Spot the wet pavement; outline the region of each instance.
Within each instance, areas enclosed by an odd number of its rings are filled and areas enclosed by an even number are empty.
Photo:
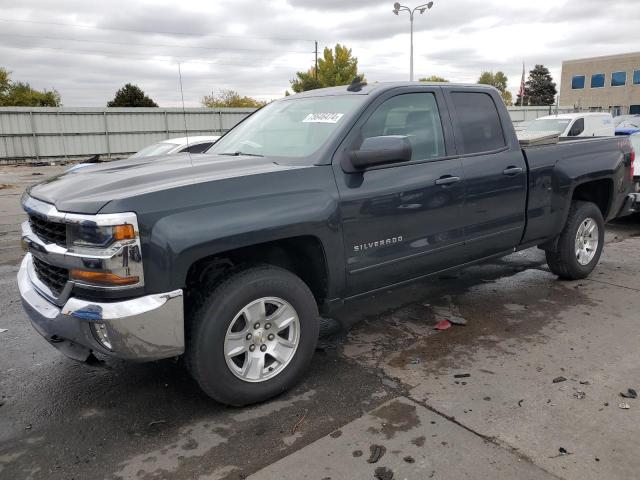
[[[329,478],[635,478],[640,468],[636,439],[640,422],[640,400],[621,398],[618,392],[640,387],[640,300],[637,276],[640,266],[640,221],[628,220],[609,226],[604,258],[589,280],[562,283],[547,271],[543,253],[534,249],[352,303],[337,316],[352,328],[324,341],[305,380],[291,392],[252,408],[237,409],[220,406],[203,395],[178,361],[168,360],[141,365],[114,361],[88,367],[61,356],[32,329],[21,309],[15,279],[19,258],[19,196],[26,185],[63,168],[0,166],[0,213],[0,332],[0,383],[0,479],[77,479],[92,478],[152,479]],[[468,324],[439,331],[432,329],[439,319],[462,317]],[[618,408],[625,400],[631,409]]]

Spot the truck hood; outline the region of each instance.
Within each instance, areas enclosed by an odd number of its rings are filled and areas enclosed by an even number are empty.
[[[76,213],[95,214],[112,200],[118,200],[146,193],[174,188],[186,185],[213,181],[235,177],[259,174],[304,167],[277,164],[274,160],[264,157],[212,155],[194,155],[181,154],[139,158],[97,164],[66,172],[31,187],[28,192],[32,197],[55,205],[59,211]]]

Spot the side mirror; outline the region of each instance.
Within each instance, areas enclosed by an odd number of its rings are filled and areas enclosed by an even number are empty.
[[[397,135],[370,137],[364,140],[359,150],[353,151],[350,154],[352,166],[359,170],[374,166],[386,164],[410,161],[412,156],[412,148],[407,136]]]

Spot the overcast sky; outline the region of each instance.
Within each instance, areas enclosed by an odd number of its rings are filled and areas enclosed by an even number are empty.
[[[313,62],[313,41],[318,40],[320,48],[340,43],[348,45],[359,60],[359,70],[371,81],[406,80],[409,74],[409,19],[406,13],[396,16],[392,12],[393,1],[309,0],[215,0],[211,1],[111,0],[98,2],[89,0],[0,0],[0,65],[12,71],[13,79],[30,82],[34,87],[59,90],[64,106],[103,106],[125,82],[136,83],[162,107],[179,106],[178,61],[181,65],[186,106],[199,106],[203,94],[231,88],[240,93],[266,100],[281,97],[298,70],[307,70]],[[415,18],[415,78],[436,74],[457,82],[475,82],[482,70],[503,71],[508,75],[512,92],[518,91],[523,59],[528,69],[536,63],[546,64],[559,82],[561,60],[636,51],[640,49],[640,0],[434,0],[433,9]]]

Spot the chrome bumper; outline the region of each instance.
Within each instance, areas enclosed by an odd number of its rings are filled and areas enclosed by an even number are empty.
[[[128,360],[147,361],[176,356],[184,353],[184,324],[183,293],[180,289],[166,293],[150,295],[128,300],[111,302],[95,302],[69,297],[61,308],[48,300],[35,288],[39,281],[31,278],[33,274],[32,257],[29,252],[23,260],[17,278],[23,305],[35,329],[50,343],[64,354],[74,359],[84,361],[94,352]],[[98,342],[90,325],[95,322],[104,323],[112,348],[108,349]]]

